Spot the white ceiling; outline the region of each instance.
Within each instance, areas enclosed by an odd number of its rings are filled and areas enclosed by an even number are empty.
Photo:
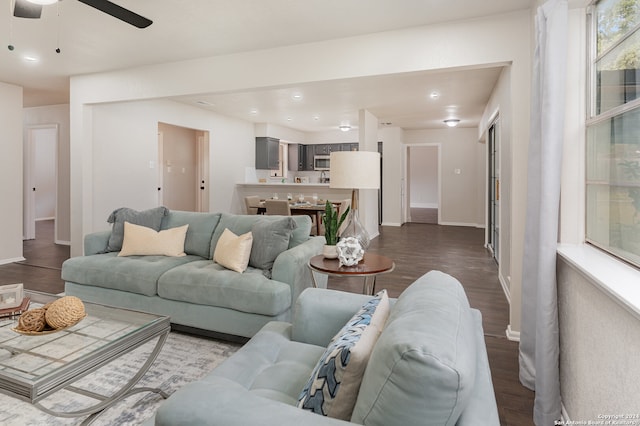
[[[26,107],[68,102],[69,76],[202,57],[305,43],[410,27],[512,12],[530,8],[532,0],[190,0],[114,0],[118,4],[155,21],[148,29],[137,29],[74,0],[63,0],[54,5],[44,7],[41,20],[30,20],[11,17],[13,0],[0,9],[0,35],[4,45],[0,50],[0,81],[24,87],[24,103]],[[181,98],[177,100],[193,104],[199,100],[214,104],[205,107],[227,115],[258,122],[269,122],[307,131],[325,130],[346,120],[357,126],[357,109],[366,108],[383,121],[406,128],[441,127],[443,118],[454,115],[462,119],[461,125],[472,126],[476,124],[500,72],[500,67],[441,73],[415,73],[273,89],[267,91]],[[435,102],[427,96],[434,90],[442,94]],[[35,62],[24,61],[25,54],[38,58]],[[291,97],[294,92],[304,96],[295,102]],[[10,44],[16,48],[12,51],[5,47]],[[247,112],[257,108],[257,115]]]

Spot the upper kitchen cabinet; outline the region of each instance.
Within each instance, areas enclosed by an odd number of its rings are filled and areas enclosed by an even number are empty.
[[[355,142],[357,143],[342,143],[341,146],[341,150],[344,151],[358,151],[359,149],[359,143]]]
[[[256,169],[264,169],[275,170],[279,169],[280,162],[279,153],[279,139],[268,137],[256,137],[255,154],[255,165]]]

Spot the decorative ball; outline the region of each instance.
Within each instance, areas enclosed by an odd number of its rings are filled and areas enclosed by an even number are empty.
[[[347,237],[342,239],[337,243],[336,248],[338,255],[339,262],[341,266],[352,266],[356,264],[363,259],[364,254],[364,250],[357,239],[354,237]]]
[[[46,310],[46,321],[52,328],[56,329],[68,327],[75,324],[86,316],[84,305],[80,299],[74,296],[65,296],[51,303]]]
[[[23,331],[36,332],[43,331],[46,325],[45,318],[45,309],[41,308],[35,308],[25,312],[21,314],[18,320],[18,329]]]

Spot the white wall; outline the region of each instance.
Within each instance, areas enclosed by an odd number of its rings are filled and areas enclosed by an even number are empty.
[[[402,206],[404,202],[403,191],[405,169],[404,168],[404,130],[398,127],[386,127],[379,130],[378,136],[382,143],[383,151],[382,155],[383,169],[383,176],[382,193],[383,201],[382,224],[390,226],[401,226],[404,222]]]
[[[157,135],[159,122],[210,131],[210,161],[209,210],[217,212],[240,212],[242,208],[235,191],[235,183],[244,180],[244,166],[254,165],[254,133],[252,124],[225,117],[204,110],[165,100],[159,100],[99,105],[93,107],[92,116],[93,135],[90,140],[93,156],[89,178],[91,182],[91,231],[108,229],[107,216],[116,208],[125,206],[140,210],[157,206]],[[152,169],[149,162],[155,165]]]
[[[438,208],[438,146],[415,146],[410,148],[409,164],[410,194],[410,207],[415,208]]]
[[[58,105],[28,108],[24,108],[23,122],[25,131],[24,135],[25,153],[28,141],[26,140],[27,134],[26,129],[30,126],[36,126],[46,124],[57,124],[58,128],[58,151],[57,155],[58,161],[57,168],[58,172],[57,193],[57,202],[56,206],[57,220],[55,226],[55,239],[58,244],[70,244],[70,236],[70,119],[69,104]]]
[[[23,226],[23,206],[22,202],[23,180],[22,104],[23,100],[23,92],[21,87],[0,82],[0,199],[3,205],[0,223],[0,264],[8,263],[23,260],[22,232]]]
[[[477,201],[478,186],[483,184],[477,180],[478,155],[477,128],[450,128],[433,130],[405,130],[405,143],[410,145],[429,144],[439,144],[441,151],[441,166],[440,177],[441,181],[440,218],[441,224],[467,226],[482,226],[477,215],[478,210]],[[458,175],[455,170],[461,170]]]

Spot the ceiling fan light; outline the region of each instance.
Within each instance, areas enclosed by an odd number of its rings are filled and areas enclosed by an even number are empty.
[[[50,5],[55,3],[59,0],[26,0],[27,2],[40,5]]]
[[[449,127],[454,127],[458,125],[460,121],[459,119],[447,119],[443,122]]]

